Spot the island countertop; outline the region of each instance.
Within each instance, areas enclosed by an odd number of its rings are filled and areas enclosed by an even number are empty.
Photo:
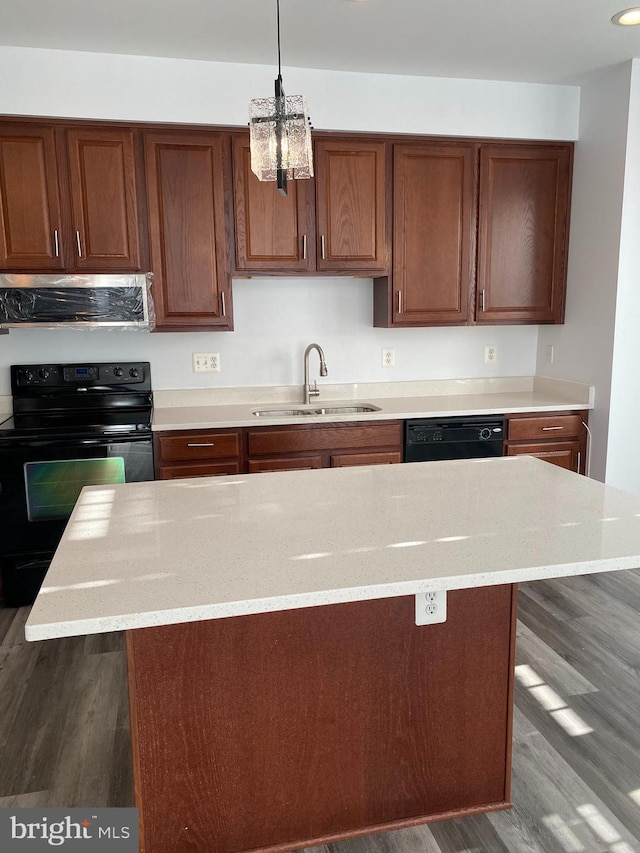
[[[487,586],[640,566],[640,499],[531,457],[499,458],[316,470],[87,487],[81,494],[26,625],[26,638],[30,640],[139,628],[442,590]]]

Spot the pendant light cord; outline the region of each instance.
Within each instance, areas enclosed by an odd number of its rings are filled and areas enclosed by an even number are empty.
[[[281,79],[281,56],[280,33],[280,9],[279,0],[276,0],[277,4],[277,39],[278,61],[278,74]]]

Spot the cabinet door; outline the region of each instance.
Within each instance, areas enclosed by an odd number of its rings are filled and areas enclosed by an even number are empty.
[[[235,219],[236,269],[240,271],[275,272],[307,271],[315,268],[315,232],[312,215],[313,193],[312,181],[307,180],[293,180],[288,183],[288,193],[286,197],[280,194],[274,181],[262,182],[251,172],[249,138],[244,136],[233,138],[234,205]]]
[[[468,323],[473,283],[475,225],[475,208],[474,204],[476,145],[463,143],[448,145],[397,145],[394,151],[394,196],[393,287],[390,293],[393,299],[392,325],[451,325]]]
[[[249,459],[248,468],[249,473],[262,473],[289,470],[302,470],[319,469],[323,467],[322,455],[316,455],[302,456],[280,457],[268,459]]]
[[[8,124],[0,127],[0,269],[30,271],[55,271],[63,269],[61,225],[61,209],[57,175],[57,161],[53,128],[35,125]]]
[[[529,145],[515,146],[495,144],[482,146],[480,157],[480,179],[477,323],[563,323],[571,170],[571,145]]]
[[[330,467],[347,467],[384,464],[396,464],[402,462],[402,455],[400,451],[373,451],[362,453],[355,453],[333,454],[330,458]]]
[[[157,479],[164,480],[169,480],[187,478],[231,475],[240,473],[240,464],[236,459],[224,462],[212,462],[188,463],[173,465],[159,465]]]
[[[507,446],[507,456],[531,455],[577,473],[584,473],[584,463],[583,444],[578,440],[573,441],[543,442]]]
[[[368,271],[380,273],[385,271],[387,264],[385,173],[386,144],[379,143],[321,140],[315,144],[315,167],[317,234],[317,269],[324,271]]]
[[[150,132],[145,134],[145,157],[149,218],[151,265],[154,276],[153,290],[157,329],[162,330],[199,329],[231,329],[230,273],[227,259],[224,190],[224,169],[223,156],[227,154],[222,135],[214,133],[160,133]]]
[[[136,170],[133,132],[125,130],[88,129],[68,129],[66,135],[72,210],[74,266],[80,270],[140,270],[140,255],[138,225],[138,209],[136,193]]]

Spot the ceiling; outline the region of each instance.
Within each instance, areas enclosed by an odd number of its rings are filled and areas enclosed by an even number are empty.
[[[615,27],[609,22],[613,14],[640,0],[419,0],[281,0],[282,66],[382,73],[575,84],[600,68],[640,56],[640,27]],[[8,45],[276,65],[276,0],[0,0],[0,44]]]

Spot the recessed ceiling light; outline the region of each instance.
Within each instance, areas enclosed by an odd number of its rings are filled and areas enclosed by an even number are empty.
[[[640,7],[634,7],[621,11],[612,17],[612,23],[622,26],[627,26],[640,25]]]

